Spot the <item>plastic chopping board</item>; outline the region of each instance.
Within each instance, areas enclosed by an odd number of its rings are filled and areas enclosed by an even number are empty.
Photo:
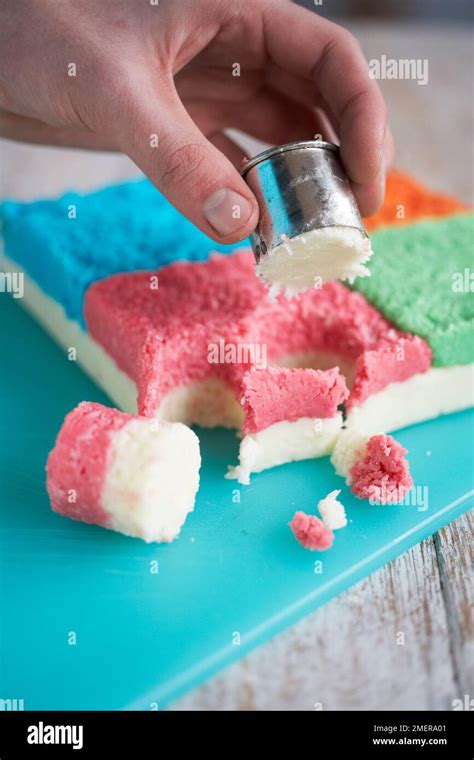
[[[0,294],[0,455],[2,523],[1,532],[2,659],[0,666],[0,697],[23,699],[25,709],[159,709],[217,671],[433,532],[472,506],[474,422],[473,412],[459,413],[398,432],[397,437],[409,450],[411,469],[418,491],[408,505],[374,506],[357,501],[334,473],[328,458],[291,464],[255,476],[246,488],[223,478],[227,464],[236,462],[237,440],[232,431],[199,431],[203,455],[202,482],[194,513],[189,516],[179,539],[169,545],[153,545],[60,517],[51,511],[45,489],[44,464],[65,414],[81,400],[107,401],[106,397],[8,296]],[[333,549],[321,554],[305,551],[295,541],[287,525],[297,508],[314,512],[318,499],[339,487],[351,523],[337,534]]]

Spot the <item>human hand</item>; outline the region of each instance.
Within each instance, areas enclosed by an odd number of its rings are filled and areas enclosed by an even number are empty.
[[[370,79],[366,62],[355,38],[346,30],[286,0],[156,0],[92,0],[17,0],[0,8],[0,135],[15,139],[81,147],[118,149],[128,154],[165,196],[203,231],[223,244],[235,242],[250,234],[258,222],[258,203],[238,171],[245,154],[223,131],[234,127],[273,145],[316,136],[341,143],[341,157],[363,215],[373,214],[383,200],[386,167],[392,161],[393,149],[384,101],[376,82]]]

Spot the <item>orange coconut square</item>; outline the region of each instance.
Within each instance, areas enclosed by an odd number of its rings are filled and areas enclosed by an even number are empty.
[[[405,224],[424,219],[443,217],[470,210],[468,206],[449,195],[430,190],[409,175],[399,170],[392,170],[387,177],[386,195],[382,208],[375,214],[369,218],[364,219],[364,224],[369,232],[384,226]]]

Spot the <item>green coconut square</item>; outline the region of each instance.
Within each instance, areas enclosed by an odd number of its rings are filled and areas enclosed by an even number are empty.
[[[360,292],[400,329],[423,337],[432,348],[434,366],[447,366],[474,362],[474,216],[463,214],[437,220],[424,221],[404,226],[382,228],[371,234],[373,256],[369,263],[370,277],[357,279],[352,287]]]

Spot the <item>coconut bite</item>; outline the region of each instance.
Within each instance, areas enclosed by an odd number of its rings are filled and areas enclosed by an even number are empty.
[[[346,527],[348,522],[343,504],[338,499],[341,490],[334,490],[318,502],[318,510],[326,527],[333,531]]]
[[[371,435],[350,429],[341,432],[335,444],[331,459],[337,473],[345,479],[351,490],[358,498],[367,499],[372,503],[387,504],[401,502],[413,485],[413,481],[406,456],[407,450],[391,436],[383,434]]]
[[[385,435],[371,436],[367,444],[365,456],[357,460],[350,471],[351,490],[358,498],[367,499],[372,503],[381,504],[397,503],[403,500],[406,494],[413,486],[413,481],[406,458],[407,450],[391,436]]]
[[[326,282],[334,280],[345,280],[351,283],[358,277],[367,277],[370,273],[366,265],[372,254],[371,243],[367,236],[360,230],[352,227],[332,226],[312,230],[294,237],[282,239],[282,243],[271,250],[261,258],[257,266],[257,275],[273,294],[283,290],[290,297],[309,288],[319,288]]]
[[[297,511],[289,525],[297,541],[305,548],[311,551],[323,551],[328,549],[333,545],[334,535],[330,529],[326,527],[323,521],[314,515],[309,515],[301,511]]]
[[[67,517],[102,526],[150,542],[170,542],[177,537],[187,516],[194,508],[195,497],[199,486],[199,472],[201,461],[198,438],[192,430],[180,423],[159,422],[150,418],[137,417],[91,402],[83,402],[67,415],[47,462],[47,489],[53,510]]]

